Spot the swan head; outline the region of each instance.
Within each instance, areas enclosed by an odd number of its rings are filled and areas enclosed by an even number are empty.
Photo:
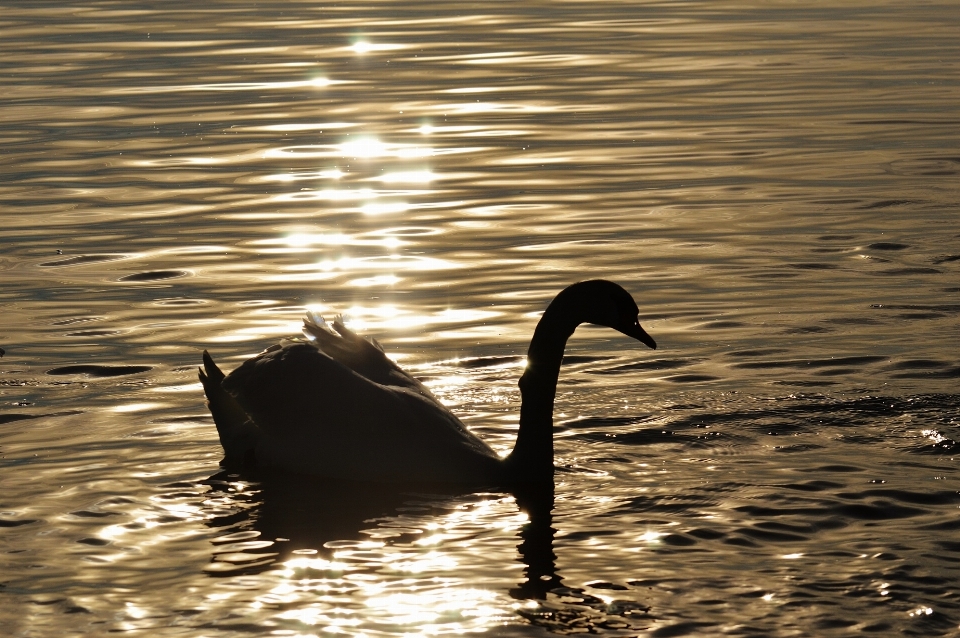
[[[637,340],[654,350],[658,347],[655,341],[639,324],[639,308],[629,292],[617,284],[604,280],[593,280],[575,284],[566,290],[579,292],[589,301],[584,308],[584,322],[609,327]]]

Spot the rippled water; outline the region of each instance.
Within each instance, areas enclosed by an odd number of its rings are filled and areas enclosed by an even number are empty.
[[[377,635],[597,633],[607,635],[951,635],[960,631],[960,393],[960,226],[956,225],[960,185],[960,16],[954,3],[673,2],[369,3],[129,1],[82,3],[13,2],[3,6],[0,223],[0,623],[10,635]],[[228,368],[297,329],[305,307],[345,316],[349,326],[374,336],[498,450],[510,450],[516,429],[522,356],[540,310],[567,283],[594,276],[617,280],[635,295],[658,351],[640,350],[610,331],[582,327],[569,344],[557,402],[556,494],[461,494],[221,472],[219,444],[195,374],[204,347]]]

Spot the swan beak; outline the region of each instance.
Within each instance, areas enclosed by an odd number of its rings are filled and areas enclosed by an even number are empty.
[[[639,321],[637,321],[626,329],[619,330],[624,334],[640,341],[652,349],[656,349],[657,345],[654,339],[648,335],[644,329],[640,326]]]

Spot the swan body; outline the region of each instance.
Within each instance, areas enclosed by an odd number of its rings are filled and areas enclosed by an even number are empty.
[[[319,316],[308,314],[303,331],[312,341],[275,345],[224,376],[205,350],[200,377],[226,455],[225,464],[255,463],[257,467],[352,480],[457,483],[489,486],[552,481],[553,467],[552,412],[558,374],[566,341],[580,323],[586,322],[608,326],[655,348],[656,344],[638,324],[638,308],[629,293],[616,284],[601,279],[577,283],[561,291],[543,314],[529,346],[526,369],[520,381],[522,401],[518,440],[512,453],[503,459],[472,432],[422,385],[388,358],[376,341],[361,338],[336,320],[331,328]]]

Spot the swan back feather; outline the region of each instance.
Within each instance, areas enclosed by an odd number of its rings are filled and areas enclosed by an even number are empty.
[[[381,345],[375,339],[362,337],[347,328],[339,316],[333,321],[332,328],[320,314],[310,311],[304,319],[303,332],[316,348],[337,362],[369,380],[384,386],[409,388],[439,404],[439,402],[425,386],[400,368],[397,364],[387,357]]]

